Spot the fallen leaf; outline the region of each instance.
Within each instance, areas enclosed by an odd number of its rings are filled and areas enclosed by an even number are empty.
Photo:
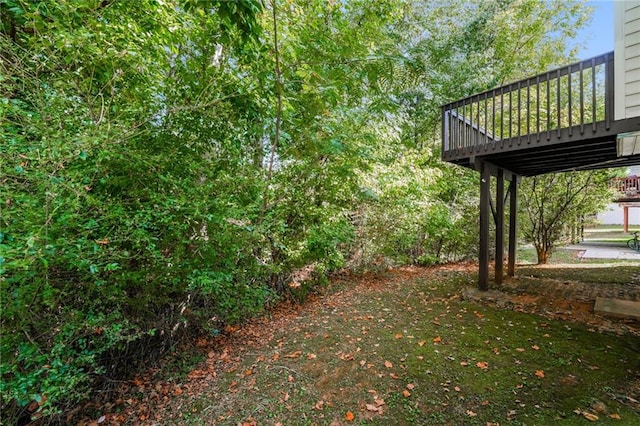
[[[425,346],[423,345],[427,342],[423,340],[421,341],[419,341],[418,344],[420,346]]]
[[[405,398],[407,398],[411,396],[411,394],[408,390],[404,390],[403,393],[402,393]]]
[[[173,391],[173,395],[176,396],[181,395],[183,392],[181,388],[179,387],[178,387]]]
[[[318,410],[322,410],[324,406],[325,402],[321,400],[315,404],[314,409]]]
[[[461,361],[460,364],[462,366],[468,366],[468,362],[464,361]]]
[[[397,339],[401,339],[403,337],[402,333],[398,333],[393,336]]]
[[[441,336],[435,336],[437,337],[433,338],[433,342],[436,343],[438,343],[442,341],[442,340]]]
[[[455,386],[454,389],[456,392],[460,392],[461,390],[462,389],[458,386]]]
[[[540,349],[539,346],[535,345],[531,346],[531,348],[535,350],[539,350]]]
[[[385,403],[384,399],[382,399],[374,398],[375,402],[375,404],[379,407],[385,405]]]
[[[399,376],[395,373],[390,373],[390,377],[393,379],[399,379]]]
[[[310,353],[312,354],[308,354],[307,357],[308,360],[312,360],[317,358],[316,354]]]
[[[596,415],[588,412],[584,412],[583,410],[582,414],[587,420],[591,421],[595,421],[599,420],[599,417]]]
[[[526,350],[523,348],[516,348],[516,351],[520,352],[524,352]]]
[[[352,354],[348,354],[342,353],[340,355],[340,359],[346,361],[350,361],[354,360],[354,358]]]
[[[345,415],[345,420],[348,421],[353,421],[355,419],[355,415],[350,411],[347,411]]]
[[[471,410],[467,410],[466,413],[468,416],[472,417],[476,417],[477,415],[477,413]]]
[[[477,362],[476,366],[482,369],[488,369],[488,365],[489,366],[487,362],[485,362],[479,361],[481,362]]]
[[[388,360],[384,362],[385,367],[388,368],[392,368],[393,366],[393,364],[389,361]]]
[[[542,378],[546,377],[545,376],[545,374],[543,370],[537,370],[535,373],[536,376]]]
[[[302,351],[295,351],[295,352],[288,354],[284,355],[285,359],[286,358],[294,359],[300,357],[302,353]]]
[[[369,411],[377,412],[378,410],[378,406],[374,404],[366,404],[366,409]]]
[[[616,413],[613,413],[609,415],[610,418],[620,420],[621,418],[621,416],[620,415]]]
[[[406,386],[408,390],[413,390],[415,388],[415,384],[409,383],[410,384],[406,384],[408,385]]]

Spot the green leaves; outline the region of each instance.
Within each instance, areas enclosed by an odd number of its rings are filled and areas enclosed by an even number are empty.
[[[519,45],[518,31],[507,31],[516,22],[529,23],[528,17],[571,17],[577,10],[533,2],[478,5],[455,1],[442,4],[401,1],[212,1],[178,0],[137,2],[134,14],[129,3],[86,0],[73,2],[5,0],[1,2],[0,123],[0,181],[3,189],[2,246],[1,398],[24,405],[47,394],[40,410],[56,410],[84,398],[98,376],[128,370],[132,358],[147,359],[150,339],[175,339],[186,326],[201,331],[214,326],[208,321],[238,322],[287,293],[301,298],[327,273],[343,267],[374,268],[389,263],[431,263],[472,255],[475,220],[475,181],[465,172],[438,163],[439,104],[497,79],[515,77],[512,67],[533,63],[542,56]],[[550,29],[534,23],[525,29],[548,63],[557,57],[557,44],[544,38]],[[278,27],[278,69],[276,63],[274,27]],[[292,290],[292,277],[304,283]],[[460,44],[462,33],[472,39]],[[468,13],[450,14],[455,8]]]
[[[539,263],[546,263],[553,250],[558,244],[569,241],[574,228],[580,225],[585,216],[597,213],[609,201],[611,194],[609,187],[609,180],[618,174],[618,170],[605,170],[601,171],[572,172],[544,175],[523,179],[521,195],[522,234],[526,241],[532,243],[537,250]]]

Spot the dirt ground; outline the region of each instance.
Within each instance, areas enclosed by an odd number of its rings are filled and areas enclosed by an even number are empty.
[[[603,332],[607,331],[614,332],[621,335],[626,334],[640,335],[640,320],[631,318],[617,317],[594,312],[594,305],[597,297],[613,298],[625,300],[640,301],[640,265],[637,274],[633,275],[630,283],[623,284],[617,283],[587,283],[569,280],[548,279],[530,280],[518,276],[505,279],[503,284],[499,286],[493,284],[493,288],[485,293],[473,288],[468,288],[463,291],[463,298],[480,304],[535,314],[548,318],[586,324],[595,330]],[[547,265],[546,268],[561,268],[568,265]],[[604,274],[607,267],[605,263],[602,267]],[[570,267],[575,268],[575,264]]]

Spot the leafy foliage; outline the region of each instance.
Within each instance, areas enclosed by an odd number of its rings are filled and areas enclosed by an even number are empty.
[[[533,244],[537,252],[538,262],[542,264],[547,263],[549,257],[557,245],[563,242],[567,242],[570,235],[570,226],[580,222],[585,216],[597,213],[612,197],[608,182],[617,175],[617,170],[603,170],[605,171],[571,172],[538,176],[524,179],[522,184],[521,199],[522,235],[525,240]]]
[[[521,64],[551,64],[563,57],[563,39],[580,20],[584,10],[572,3],[518,2],[471,4],[454,0],[442,5],[417,1],[189,1],[137,1],[134,14],[127,2],[80,0],[74,2],[5,0],[0,3],[0,94],[2,211],[0,237],[1,334],[0,392],[4,412],[36,406],[29,414],[38,416],[57,412],[82,399],[104,379],[129,374],[138,362],[147,362],[189,332],[217,333],[225,324],[239,322],[282,297],[302,297],[328,274],[346,266],[366,270],[385,264],[441,262],[475,256],[475,183],[473,175],[438,162],[439,104],[504,79],[515,78]],[[540,23],[520,32],[506,30],[515,22],[531,22],[542,23],[548,17],[565,22],[559,32]],[[487,69],[508,59],[513,66],[499,69],[488,78]],[[451,17],[452,7],[470,12]]]

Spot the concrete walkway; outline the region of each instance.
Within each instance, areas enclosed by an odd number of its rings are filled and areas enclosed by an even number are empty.
[[[576,250],[582,252],[578,254],[578,258],[593,259],[607,259],[630,260],[636,260],[640,261],[640,252],[635,251],[619,243],[592,241],[586,240],[578,244],[562,247],[565,249]]]

